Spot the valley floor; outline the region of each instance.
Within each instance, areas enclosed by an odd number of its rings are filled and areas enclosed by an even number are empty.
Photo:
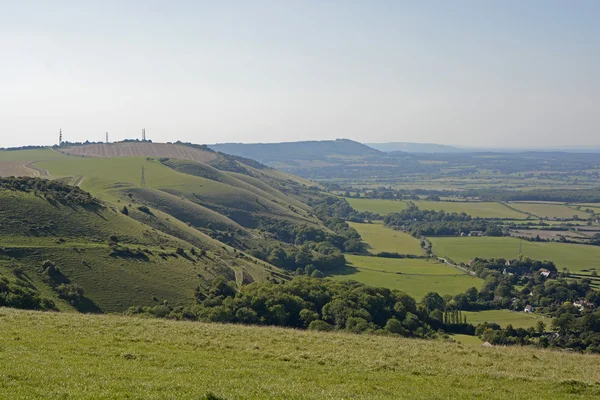
[[[511,398],[528,399],[551,398],[596,398],[600,393],[600,357],[530,348],[489,348],[468,344],[337,333],[319,333],[286,329],[182,322],[106,315],[86,315],[71,313],[43,313],[0,308],[0,398],[21,399],[93,398],[198,399],[212,392],[219,398],[352,399]]]

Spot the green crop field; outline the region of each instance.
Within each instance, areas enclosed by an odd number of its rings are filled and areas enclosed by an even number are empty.
[[[363,223],[350,223],[350,226],[358,231],[362,238],[370,247],[370,252],[374,253],[385,252],[394,252],[402,254],[407,254],[422,255],[423,251],[420,245],[420,241],[412,236],[401,231],[397,231],[387,227],[380,223],[365,224]]]
[[[419,259],[396,259],[377,257],[347,255],[348,265],[345,269],[336,271],[332,275],[333,279],[342,279],[359,281],[372,286],[383,287],[401,290],[418,299],[422,297],[429,292],[437,292],[443,295],[448,294],[454,295],[462,292],[471,287],[480,287],[483,281],[468,275],[458,270],[433,260]]]
[[[530,314],[522,312],[515,312],[507,310],[484,310],[486,311],[470,312],[463,312],[467,317],[467,322],[476,326],[481,323],[488,322],[494,322],[504,327],[510,324],[515,328],[524,328],[535,327],[538,321],[541,321],[545,323],[547,328],[549,328],[552,320],[538,314]]]
[[[582,210],[576,210],[567,206],[560,204],[536,203],[512,202],[509,205],[524,212],[529,213],[542,218],[551,218],[572,219],[574,215],[579,215],[577,216],[583,219],[590,215]]]
[[[377,213],[381,215],[386,215],[391,213],[400,212],[408,207],[407,203],[403,201],[388,200],[380,199],[347,198],[347,200],[353,208],[360,212],[370,212]]]
[[[263,399],[267,398],[304,399],[429,399],[436,398],[535,399],[597,398],[600,394],[600,357],[596,356],[520,347],[492,348],[439,341],[333,333],[324,333],[275,328],[195,323],[118,316],[31,312],[0,308],[0,399],[115,399],[120,398],[153,399],[204,399],[210,393],[220,399]]]
[[[511,209],[499,203],[493,202],[440,202],[420,200],[414,202],[419,209],[426,210],[444,211],[448,213],[454,212],[459,213],[463,212],[473,217],[488,218],[500,218],[523,219],[527,217],[526,215]]]
[[[485,258],[506,258],[513,259],[519,256],[520,239],[508,237],[432,237],[433,252],[439,256],[448,257],[456,262],[465,262],[476,257]],[[523,255],[533,259],[553,261],[560,271],[564,267],[568,268],[570,272],[588,274],[590,268],[600,269],[600,247],[580,244],[570,244],[551,242],[532,242],[522,241]]]

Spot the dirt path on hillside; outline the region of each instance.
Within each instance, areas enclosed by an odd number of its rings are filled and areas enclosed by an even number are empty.
[[[36,167],[37,166],[33,165],[39,161],[34,161],[22,165],[22,168],[30,173],[32,177],[48,177],[49,175],[48,171],[44,169]]]

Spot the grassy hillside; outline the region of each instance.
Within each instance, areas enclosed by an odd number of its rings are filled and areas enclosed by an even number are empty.
[[[88,305],[81,311],[121,311],[132,305],[152,305],[159,301],[167,300],[172,304],[190,304],[194,301],[194,289],[219,276],[226,276],[231,279],[264,280],[276,269],[251,258],[240,258],[227,246],[183,224],[177,228],[196,240],[185,240],[153,228],[144,222],[144,216],[150,219],[161,219],[163,215],[149,216],[133,207],[128,216],[100,203],[80,204],[50,199],[49,191],[40,189],[37,193],[5,189],[0,189],[0,233],[0,265],[10,277],[9,266],[21,268],[35,283],[36,288],[58,301],[52,289],[52,282],[43,279],[42,263],[47,260],[52,261],[61,271],[60,281],[80,285],[84,290]],[[201,250],[207,251],[206,256],[197,256]]]
[[[600,393],[599,357],[529,348],[490,348],[446,342],[268,328],[183,322],[125,317],[46,313],[0,309],[0,397],[16,399],[80,398],[188,398],[201,399],[210,392],[223,399],[246,398],[321,399],[326,398],[381,399],[482,398],[491,399],[596,398]]]
[[[78,306],[81,311],[122,311],[132,305],[152,305],[166,300],[172,305],[193,303],[196,287],[204,288],[218,275],[241,283],[285,278],[287,273],[250,255],[254,254],[266,259],[273,245],[293,246],[295,231],[307,227],[333,235],[313,213],[306,203],[318,194],[308,181],[266,167],[254,161],[220,154],[201,146],[145,143],[121,143],[108,145],[100,144],[37,150],[0,151],[0,162],[29,168],[56,181],[81,188],[100,200],[86,205],[74,205],[36,189],[23,192],[17,189],[0,192],[0,245],[7,253],[5,265],[19,264],[32,279],[41,279],[41,264],[48,259],[60,268],[64,283],[81,287],[85,294],[86,307]],[[38,288],[62,308],[63,301],[57,297],[58,283],[42,280]]]

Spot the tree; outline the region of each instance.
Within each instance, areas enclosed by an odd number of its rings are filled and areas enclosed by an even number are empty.
[[[385,330],[391,333],[399,334],[403,334],[405,331],[403,327],[402,328],[402,324],[398,319],[394,318],[390,318],[387,322],[384,328],[384,330]]]
[[[428,292],[422,300],[422,304],[430,311],[437,309],[444,310],[446,305],[444,300],[438,293],[434,292]]]
[[[546,327],[544,323],[545,322],[539,321],[536,324],[536,332],[539,334],[543,334],[545,331]]]

